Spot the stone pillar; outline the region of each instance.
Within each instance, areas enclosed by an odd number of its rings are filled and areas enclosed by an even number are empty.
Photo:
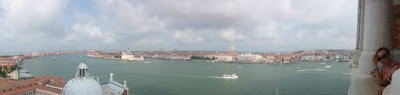
[[[392,41],[393,12],[393,0],[359,0],[359,4],[358,27],[358,37],[359,41],[357,41],[358,47],[358,54],[360,55],[358,59],[358,67],[350,69],[352,73],[351,80],[351,84],[349,88],[349,95],[376,95],[376,91],[380,89],[379,87],[370,73],[373,68],[371,60],[372,56],[374,55],[376,50],[384,44],[385,47],[392,49],[393,42]],[[352,62],[357,62],[356,60]]]
[[[357,32],[356,47],[355,51],[350,63],[352,69],[353,67],[358,68],[359,63],[358,61],[361,54],[362,49],[363,35],[364,15],[364,9],[365,11],[364,5],[364,1],[366,0],[359,0],[358,5],[359,5],[358,9],[357,28]]]
[[[364,16],[363,23],[359,24],[363,24],[362,43],[362,49],[361,54],[359,60],[359,71],[358,73],[366,75],[369,75],[371,70],[373,69],[371,58],[375,53],[376,49],[377,49],[383,45],[391,50],[392,46],[392,36],[393,8],[393,1],[391,0],[364,0]]]

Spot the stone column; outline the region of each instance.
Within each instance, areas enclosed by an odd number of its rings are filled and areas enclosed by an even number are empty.
[[[357,68],[358,68],[359,63],[358,61],[361,54],[362,49],[363,35],[364,15],[364,0],[359,0],[358,5],[359,5],[358,9],[357,28],[357,32],[356,47],[355,51],[350,63],[352,69],[354,67]]]
[[[374,55],[376,50],[383,45],[391,50],[393,45],[392,41],[393,9],[393,0],[359,0],[359,9],[358,22],[358,37],[359,41],[358,42],[358,52],[360,55],[358,59],[358,67],[350,69],[352,73],[351,80],[351,84],[349,88],[349,95],[375,95],[377,90],[380,88],[370,74],[370,73],[373,68],[371,60],[372,56]],[[352,62],[357,62],[356,60]]]
[[[393,1],[391,0],[364,0],[364,8],[365,6],[364,12],[362,40],[362,49],[361,54],[359,60],[359,69],[358,73],[360,74],[369,75],[371,70],[373,69],[371,58],[375,53],[376,49],[377,49],[383,45],[391,50],[392,46],[392,36],[393,8]]]

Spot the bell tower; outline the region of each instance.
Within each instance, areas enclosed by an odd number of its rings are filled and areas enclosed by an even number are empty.
[[[235,49],[234,42],[232,42],[230,49],[230,56],[235,56],[236,55],[234,49]]]

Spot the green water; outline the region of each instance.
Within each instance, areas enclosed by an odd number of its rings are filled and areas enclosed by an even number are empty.
[[[115,80],[123,84],[123,80],[127,80],[128,86],[130,89],[130,94],[141,95],[275,95],[277,88],[279,95],[346,95],[350,82],[350,76],[349,65],[346,63],[333,63],[315,62],[309,63],[303,62],[295,64],[289,65],[250,64],[222,63],[212,63],[191,61],[191,62],[175,60],[144,59],[152,63],[146,64],[142,61],[129,61],[108,59],[85,57],[89,70],[92,76],[98,76],[101,82],[108,81],[109,75],[113,71]],[[75,76],[77,66],[81,61],[80,56],[87,56],[84,54],[69,54],[67,55],[60,55],[48,56],[26,60],[22,68],[29,71],[36,76],[62,76],[67,81]],[[240,78],[231,80],[220,78],[224,74],[230,74],[235,72]],[[52,60],[54,56],[58,60]],[[329,69],[324,66],[331,66]]]

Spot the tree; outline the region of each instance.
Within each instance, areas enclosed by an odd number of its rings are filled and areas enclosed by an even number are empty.
[[[8,67],[7,66],[3,66],[3,68],[5,72],[8,71]]]
[[[0,75],[3,75],[3,68],[4,67],[0,66]]]
[[[11,71],[15,70],[15,66],[11,66],[10,68],[10,72]]]
[[[7,76],[7,75],[5,71],[2,71],[3,78],[6,78]]]

